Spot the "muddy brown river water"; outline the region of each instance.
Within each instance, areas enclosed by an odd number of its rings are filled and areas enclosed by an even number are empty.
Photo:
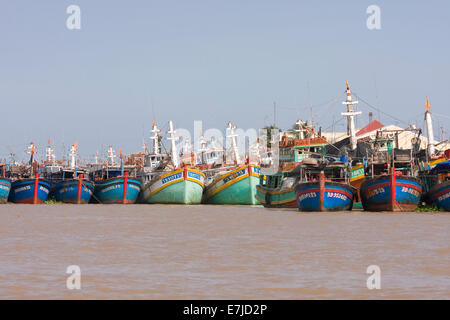
[[[341,299],[450,299],[450,213],[309,213],[240,206],[102,205],[18,205],[8,204],[0,206],[0,298],[5,299]],[[66,288],[67,268],[71,265],[78,265],[81,271],[81,290],[70,290]],[[365,272],[369,265],[377,265],[380,269],[381,290],[368,290],[366,283],[369,274]]]

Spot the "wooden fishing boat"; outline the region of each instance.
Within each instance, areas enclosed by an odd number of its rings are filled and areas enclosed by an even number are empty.
[[[204,173],[190,166],[180,164],[179,155],[177,150],[175,133],[172,121],[169,121],[169,136],[167,139],[171,141],[171,156],[166,158],[169,162],[166,163],[164,168],[160,171],[152,173],[150,182],[145,185],[142,192],[141,202],[153,204],[157,203],[172,204],[200,204],[204,188],[205,177]],[[156,136],[153,143],[159,143],[158,131],[155,131]],[[159,151],[159,148],[153,149]]]
[[[204,186],[205,175],[201,171],[188,167],[167,172],[156,177],[143,189],[143,202],[148,203],[185,204],[200,204],[201,202]]]
[[[94,194],[91,201],[103,204],[132,204],[136,203],[142,188],[142,183],[136,176],[136,170],[135,166],[124,166],[122,156],[120,166],[115,163],[115,153],[110,145],[108,152],[108,157],[109,159],[106,166],[101,165],[101,166],[94,169],[90,173],[91,180],[94,181],[95,185]],[[135,174],[131,177],[130,172]]]
[[[50,182],[47,180],[42,178],[38,172],[38,163],[34,160],[35,148],[34,143],[31,141],[28,151],[30,158],[29,165],[24,167],[19,177],[12,181],[8,200],[9,202],[27,204],[40,204],[46,201],[50,192],[51,186]]]
[[[2,173],[2,175],[0,178],[0,204],[6,203],[8,199],[9,194],[11,187],[11,180],[5,176],[6,169],[6,165],[4,163],[0,163],[0,169]]]
[[[414,176],[413,165],[414,159],[411,155],[411,150],[404,150],[398,149],[398,135],[405,130],[385,130],[378,131],[375,139],[366,141],[371,145],[370,150],[371,156],[369,157],[368,172],[360,188],[361,199],[364,210],[369,211],[402,211],[406,212],[415,210],[419,204],[423,193],[423,186],[420,180]]]
[[[252,164],[248,164],[226,171],[225,173],[217,174],[213,180],[205,189],[204,197],[203,203],[210,204],[228,204],[251,205],[259,204],[258,200],[255,196],[257,186],[259,182],[260,169],[259,165]]]
[[[303,172],[305,167],[315,166],[319,163],[316,158],[321,158],[328,143],[325,138],[315,131],[314,126],[308,126],[305,121],[297,120],[293,138],[288,136],[289,132],[285,132],[278,143],[279,151],[279,163],[278,172],[271,174],[261,174],[259,184],[256,188],[256,199],[264,206],[270,208],[298,208],[296,193],[296,187],[300,182],[305,181],[306,177]],[[262,167],[262,173],[265,167]]]
[[[428,194],[429,199],[440,209],[444,210],[445,211],[450,211],[450,180],[447,180],[447,181],[434,185],[430,190]]]
[[[56,201],[65,203],[80,204],[85,204],[89,203],[94,191],[95,186],[93,182],[84,179],[84,175],[80,173],[76,178],[72,178],[66,179],[58,183],[53,186],[51,191],[51,195]]]
[[[34,178],[23,178],[12,182],[8,201],[15,203],[32,204],[39,204],[44,203],[47,199],[50,192],[51,186],[47,180],[39,178],[39,174],[36,174]]]
[[[9,194],[11,189],[11,181],[9,178],[1,177],[0,178],[0,204],[5,203],[8,201]]]
[[[427,149],[421,163],[419,163],[419,178],[420,178],[424,188],[424,195],[423,200],[429,204],[435,204],[440,210],[450,211],[450,149],[438,151],[436,147],[441,143],[434,142],[432,119],[430,109],[430,104],[428,98],[426,98],[425,109],[425,118],[427,133]]]
[[[95,181],[95,191],[94,193],[96,201],[102,204],[134,204],[138,198],[140,192],[142,187],[142,183],[137,179],[129,177],[127,172],[124,176],[119,176],[99,181]]]
[[[361,187],[360,191],[364,210],[369,211],[414,211],[417,207],[420,201],[422,193],[422,185],[419,179],[410,176],[395,174],[389,174],[391,175],[380,176],[372,178],[367,176]]]
[[[237,147],[237,136],[234,132],[235,127],[229,121],[227,129],[228,133],[227,137],[231,139],[231,159],[230,163],[224,163],[213,169],[205,170],[208,179],[206,184],[202,202],[206,204],[248,205],[256,205],[260,203],[255,196],[260,174],[260,165],[257,163],[253,163],[249,160],[254,156],[250,156],[243,162]],[[217,150],[213,149],[212,153],[217,154]],[[202,154],[202,158],[205,158],[205,154]]]
[[[0,204],[6,203],[8,200],[9,195],[11,188],[11,182],[9,178],[0,178]]]
[[[344,178],[337,178],[343,174],[336,173],[340,171],[341,173],[347,169],[345,163],[333,163],[325,167],[319,166],[320,171],[317,176],[316,169],[311,169],[311,171],[309,179],[310,181],[298,183],[295,189],[298,209],[300,211],[318,212],[331,211],[348,211],[352,210],[353,204],[353,200],[356,194],[356,188],[350,185],[344,174]]]
[[[264,207],[273,208],[297,208],[297,203],[295,191],[295,186],[298,182],[298,177],[289,177],[290,171],[286,172],[281,172],[272,175],[262,176],[259,183],[256,187],[256,198]]]
[[[77,156],[78,142],[71,146],[70,153],[71,160],[70,162],[70,166],[66,167],[63,166],[63,162],[57,162],[54,150],[50,145],[50,140],[46,150],[46,159],[42,168],[43,174],[52,186],[49,197],[59,202],[75,204],[88,204],[94,192],[94,183],[88,180],[89,178],[88,172],[84,169],[77,166],[76,159]]]
[[[432,182],[432,186],[427,193],[425,197],[428,203],[436,205],[439,209],[446,211],[450,211],[450,161],[448,160],[445,162],[441,162],[435,165],[435,167],[430,171],[429,176]]]

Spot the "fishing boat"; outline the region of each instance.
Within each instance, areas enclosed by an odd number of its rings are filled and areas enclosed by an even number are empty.
[[[75,143],[70,150],[70,158],[71,156],[70,166],[66,167],[60,166],[55,160],[54,149],[47,147],[47,155],[44,168],[47,173],[46,177],[52,186],[50,197],[59,202],[77,204],[88,204],[94,192],[94,183],[88,180],[89,176],[87,171],[77,166],[76,161],[78,143]]]
[[[414,211],[420,203],[423,187],[420,179],[414,177],[414,160],[411,154],[411,150],[402,150],[398,149],[398,135],[402,130],[385,130],[378,131],[375,139],[367,142],[371,144],[371,153],[368,166],[369,171],[360,187],[360,192],[363,209],[367,211]]]
[[[420,201],[422,193],[422,186],[419,179],[413,177],[394,173],[391,174],[374,178],[366,178],[361,187],[362,204],[365,211],[402,211],[406,212],[410,211],[414,211],[417,207]]]
[[[146,144],[143,138],[143,152],[138,154],[131,154],[132,163],[137,165],[139,169],[138,169],[136,177],[141,181],[143,186],[148,184],[156,177],[162,173],[163,169],[167,166],[170,161],[170,157],[166,154],[161,152],[161,137],[159,134],[161,131],[153,119],[152,124],[152,128],[151,132],[154,134],[150,138],[153,142],[153,147],[150,151]],[[137,202],[144,202],[142,198],[144,193],[142,191]]]
[[[115,161],[115,152],[110,145],[108,151],[108,160],[105,166],[101,165],[96,167],[90,174],[90,179],[96,184],[92,201],[103,204],[135,204],[142,188],[142,183],[136,176],[136,166],[127,166],[123,164],[123,159],[121,154],[121,158],[120,167]],[[129,175],[131,171],[133,175]]]
[[[6,165],[2,163],[0,163],[0,169],[2,173],[2,177],[0,177],[0,204],[5,203],[7,202],[9,194],[11,187],[11,181],[10,179],[5,177],[5,169]]]
[[[22,179],[12,182],[11,189],[8,201],[15,203],[32,204],[39,204],[44,203],[47,199],[50,192],[51,186],[47,180],[39,178],[39,174],[36,174],[34,178]]]
[[[436,149],[436,142],[434,141],[432,119],[430,109],[430,104],[428,98],[426,98],[425,109],[425,117],[428,141],[427,142],[427,151],[425,157],[426,162],[418,166],[422,168],[419,173],[424,189],[424,200],[427,204],[434,205],[438,208],[445,211],[450,211],[450,149],[438,151]]]
[[[279,160],[278,172],[270,174],[261,174],[259,183],[256,188],[256,199],[264,206],[270,208],[298,208],[295,187],[301,182],[305,180],[305,176],[303,173],[303,167],[307,167],[311,165],[317,165],[318,160],[323,156],[327,140],[319,134],[315,132],[314,127],[299,119],[296,123],[295,129],[292,132],[288,131],[283,133],[280,141],[271,141],[278,144]],[[264,170],[265,166],[261,168]]]
[[[177,150],[175,132],[173,128],[173,122],[169,120],[169,136],[167,139],[171,141],[171,153],[170,160],[171,164],[167,164],[164,170],[155,173],[151,180],[143,189],[142,201],[145,203],[156,204],[154,203],[175,204],[200,204],[204,188],[205,174],[197,169],[181,165]]]
[[[52,187],[51,196],[55,198],[56,201],[60,202],[78,204],[88,204],[94,192],[94,183],[84,179],[84,174],[79,174],[73,178],[66,178]],[[66,170],[66,174],[72,172]]]
[[[348,165],[342,162],[322,163],[319,162],[318,165],[307,169],[307,181],[298,183],[295,188],[298,211],[320,212],[331,211],[348,211],[352,210],[353,200],[356,194],[356,189],[349,182]]]
[[[5,178],[1,177],[0,180],[0,203],[2,204],[7,202],[11,188],[11,182],[9,178]]]
[[[446,181],[437,184],[433,186],[430,190],[428,194],[429,199],[440,209],[444,210],[445,211],[450,211],[450,180],[446,180]]]
[[[253,164],[245,164],[245,165],[234,167],[230,170],[225,169],[220,172],[216,172],[216,176],[206,188],[205,191],[203,203],[208,204],[228,204],[251,205],[256,205],[260,202],[255,198],[256,188],[259,182],[260,169],[259,165]]]
[[[46,201],[50,192],[51,186],[49,182],[45,179],[41,178],[38,172],[38,163],[34,160],[35,146],[32,141],[28,149],[30,156],[29,166],[26,169],[25,173],[22,174],[21,177],[11,183],[11,189],[9,195],[8,201],[13,203],[34,204],[40,204]]]
[[[430,205],[434,205],[438,208],[445,211],[450,211],[450,160],[443,162],[441,161],[434,165],[433,169],[430,170],[420,176],[421,180],[424,185],[425,191],[424,201]]]
[[[231,157],[232,165],[225,163],[215,168],[206,170],[208,180],[203,197],[203,203],[208,204],[250,205],[256,205],[260,203],[255,196],[260,174],[260,164],[250,162],[250,156],[244,161],[242,161],[238,151],[236,137],[238,136],[234,132],[235,127],[229,121],[228,128],[228,133],[227,137],[231,139],[231,149],[233,157]]]
[[[204,187],[205,176],[201,171],[190,168],[180,168],[155,177],[152,182],[145,187],[143,193],[143,198],[145,203],[186,204],[200,204]]]

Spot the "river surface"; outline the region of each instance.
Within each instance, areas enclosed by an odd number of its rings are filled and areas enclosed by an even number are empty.
[[[7,299],[414,299],[450,299],[450,213],[368,213],[364,212],[338,213],[299,213],[295,211],[273,210],[260,207],[229,206],[115,205],[8,205],[0,205],[0,299]],[[70,264],[79,266],[81,273],[81,290],[70,290],[66,288],[67,268]],[[379,265],[381,289],[368,290],[366,282],[369,275],[366,269],[371,265]]]

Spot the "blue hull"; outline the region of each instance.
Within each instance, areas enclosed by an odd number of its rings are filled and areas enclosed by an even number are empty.
[[[422,194],[422,186],[421,181],[413,177],[399,175],[401,176],[384,176],[373,178],[366,178],[361,186],[360,191],[363,208],[368,211],[414,211],[417,207],[420,201]],[[394,188],[392,188],[392,183],[396,184]]]
[[[349,185],[344,183],[332,182],[325,181],[324,188],[320,188],[320,183],[318,182],[309,182],[301,183],[295,188],[296,194],[297,206],[299,211],[308,211],[312,212],[327,211],[347,211],[352,209],[354,196],[356,192],[356,189]]]
[[[35,178],[29,179],[21,179],[13,182],[11,188],[9,196],[9,202],[32,204],[33,202]],[[38,189],[37,194],[37,203],[44,203],[47,199],[51,188],[49,182],[43,179],[39,179]]]
[[[6,203],[8,199],[9,194],[11,189],[11,181],[7,178],[0,178],[0,203]]]
[[[78,204],[77,194],[78,196],[78,179],[69,179],[56,184],[52,189],[51,195],[55,200],[60,202]],[[91,197],[94,192],[94,183],[87,181],[83,181],[80,196],[80,204],[84,204],[89,203]]]
[[[436,185],[431,188],[428,194],[429,200],[430,198],[435,205],[440,209],[447,211],[450,211],[450,181],[446,181],[444,182]]]
[[[96,200],[103,204],[123,204],[124,184],[124,177],[117,177],[95,183],[95,196]],[[128,178],[126,200],[126,204],[131,204],[135,203],[138,197],[142,187],[142,183],[138,180],[133,178]]]

